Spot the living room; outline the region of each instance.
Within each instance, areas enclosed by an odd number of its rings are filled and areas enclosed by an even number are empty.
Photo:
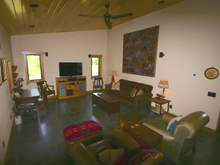
[[[83,75],[87,77],[87,91],[92,91],[92,83],[90,66],[92,61],[87,54],[92,54],[103,55],[102,64],[102,74],[105,84],[110,83],[109,71],[113,69],[117,70],[119,76],[115,76],[115,80],[124,79],[135,81],[153,86],[153,97],[162,90],[158,86],[160,79],[167,79],[169,82],[169,89],[166,89],[165,94],[167,99],[171,100],[172,109],[169,109],[171,113],[185,116],[190,113],[196,111],[204,111],[209,115],[210,121],[206,126],[208,131],[214,134],[217,129],[219,122],[219,112],[220,106],[218,101],[220,89],[219,86],[220,82],[219,77],[213,80],[208,79],[203,75],[206,69],[212,67],[219,69],[218,61],[220,60],[218,53],[220,49],[218,45],[220,38],[218,31],[220,28],[220,24],[219,20],[220,14],[219,8],[220,4],[218,0],[208,1],[210,0],[187,0],[174,5],[141,17],[134,20],[115,27],[110,30],[103,30],[42,34],[24,35],[10,36],[2,26],[0,26],[0,41],[1,45],[0,54],[0,58],[5,58],[12,61],[12,63],[18,66],[17,70],[18,76],[25,79],[24,60],[21,52],[25,51],[38,52],[48,52],[48,57],[44,56],[44,64],[45,78],[49,84],[56,86],[56,82],[55,78],[59,76],[58,62],[83,62]],[[123,36],[124,34],[155,26],[159,24],[159,35],[156,65],[156,73],[155,77],[149,77],[123,73],[122,70]],[[1,156],[0,157],[0,162],[4,161],[7,146],[12,126],[12,121],[9,116],[14,114],[12,113],[13,102],[8,91],[8,82],[6,81],[0,85],[1,104],[0,111],[0,126],[1,132],[0,137],[0,141],[5,143],[5,148],[0,147]],[[24,83],[23,89],[37,88],[35,83],[27,85]],[[217,93],[215,98],[207,96],[208,91]],[[164,58],[159,58],[159,51],[165,54]],[[191,76],[194,74],[198,75],[195,77]]]

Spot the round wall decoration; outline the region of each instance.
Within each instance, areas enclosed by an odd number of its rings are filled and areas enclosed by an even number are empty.
[[[215,68],[213,67],[209,67],[211,68],[206,69],[204,73],[205,77],[209,79],[214,79],[218,77],[219,73],[219,71]]]

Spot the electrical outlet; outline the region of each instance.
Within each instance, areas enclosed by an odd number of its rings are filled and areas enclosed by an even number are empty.
[[[3,140],[2,145],[3,143],[3,148],[5,148],[5,144]]]
[[[208,96],[212,97],[216,97],[216,93],[214,92],[208,92]]]
[[[170,109],[172,109],[172,105],[170,105]]]

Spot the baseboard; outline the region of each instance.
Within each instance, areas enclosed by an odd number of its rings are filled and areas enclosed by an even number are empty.
[[[4,160],[4,164],[6,164],[6,162],[5,162],[8,155],[8,151],[11,143],[12,132],[14,128],[14,119],[12,122],[12,125],[9,138],[6,150],[6,152]]]
[[[215,135],[216,134],[216,130],[210,129],[212,128],[204,127],[201,129],[203,130],[210,133]]]

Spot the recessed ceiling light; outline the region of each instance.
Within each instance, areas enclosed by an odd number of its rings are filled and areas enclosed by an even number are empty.
[[[34,25],[30,25],[29,27],[36,27]]]
[[[39,5],[37,4],[30,4],[29,6],[33,8],[39,7]]]
[[[166,1],[160,1],[157,3],[164,3]]]

